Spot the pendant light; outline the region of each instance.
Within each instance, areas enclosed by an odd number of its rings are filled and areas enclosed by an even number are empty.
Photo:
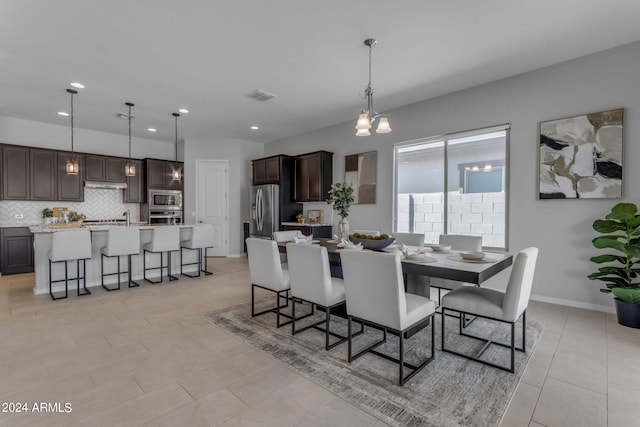
[[[370,130],[375,120],[378,119],[378,125],[375,132],[383,134],[392,132],[388,119],[386,115],[377,113],[374,109],[373,104],[373,94],[374,92],[371,81],[371,55],[372,47],[377,44],[377,40],[371,38],[364,40],[364,44],[369,47],[369,81],[364,93],[367,104],[366,109],[362,109],[357,121],[355,128],[357,130],[356,135],[359,136],[370,136]]]
[[[174,116],[175,120],[175,162],[177,163],[178,141],[178,132],[177,128],[178,124],[178,117],[180,117],[180,114],[175,112],[171,114]],[[181,179],[181,170],[176,167],[175,166],[172,170],[172,180],[176,181]]]
[[[132,116],[131,109],[134,105],[133,103],[127,102],[124,104],[128,106],[128,122],[129,152],[129,156],[127,161],[125,164],[125,176],[132,177],[136,176],[136,170],[135,166],[131,161],[131,144],[132,146],[131,137],[131,124]]]
[[[70,94],[71,100],[71,109],[70,113],[71,119],[71,156],[66,160],[66,164],[65,168],[67,175],[78,175],[79,171],[79,164],[78,160],[74,155],[74,108],[73,99],[74,95],[78,93],[78,91],[74,89],[65,89]]]

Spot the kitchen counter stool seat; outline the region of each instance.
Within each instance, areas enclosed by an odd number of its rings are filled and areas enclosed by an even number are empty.
[[[138,229],[134,228],[110,228],[107,233],[107,245],[101,248],[101,281],[102,287],[108,291],[119,290],[121,285],[121,275],[127,272],[128,278],[128,288],[137,287],[140,285],[132,280],[131,261],[131,256],[140,254],[140,233]],[[104,257],[105,258],[117,257],[117,273],[104,273]],[[104,282],[105,276],[111,276],[117,274],[117,287],[108,287]],[[121,272],[120,261],[120,256],[127,256],[127,270]]]
[[[49,291],[50,295],[53,300],[64,299],[68,297],[68,282],[75,279],[77,283],[77,296],[90,295],[91,291],[86,286],[86,260],[92,258],[91,237],[89,230],[79,230],[77,231],[58,231],[53,233],[51,239],[51,249],[49,253]],[[64,262],[65,279],[53,280],[52,273],[52,264]],[[65,288],[64,295],[54,295],[52,288],[53,283],[65,282]],[[68,266],[68,262],[76,260],[76,277],[69,277]],[[81,278],[83,282],[82,293],[80,287],[80,282]],[[82,270],[79,268],[82,260]]]
[[[192,236],[190,240],[182,241],[180,245],[180,274],[191,278],[200,277],[201,273],[208,275],[212,275],[213,273],[206,270],[206,257],[208,248],[213,248],[215,244],[215,230],[213,225],[207,224],[193,226],[192,232]],[[184,264],[183,260],[183,249],[194,250],[198,250],[198,261],[196,262]],[[183,273],[183,267],[189,265],[194,265],[198,264],[198,274]],[[203,250],[204,252],[204,263],[203,260]]]
[[[180,237],[179,239],[180,229],[176,226],[162,226],[152,228],[152,241],[143,245],[143,276],[146,281],[150,283],[161,283],[163,280],[163,269],[167,268],[167,275],[170,282],[179,279],[171,273],[171,251],[180,251]],[[147,253],[160,254],[160,266],[147,268],[146,263]],[[152,280],[146,277],[146,273],[150,270],[157,270],[160,269],[160,280]],[[167,265],[163,265],[163,253],[167,251]]]

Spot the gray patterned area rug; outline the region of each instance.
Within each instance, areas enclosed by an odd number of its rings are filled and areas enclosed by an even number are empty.
[[[440,351],[440,315],[436,313],[436,358],[403,387],[398,386],[398,365],[369,353],[348,364],[346,342],[328,351],[324,351],[324,333],[313,329],[292,336],[290,325],[275,328],[275,314],[266,314],[252,319],[250,304],[243,304],[206,314],[208,320],[243,338],[253,346],[268,353],[287,366],[360,408],[391,425],[398,426],[494,426],[498,425],[541,334],[542,325],[532,322],[527,323],[527,353],[516,352],[516,372],[513,374]],[[406,361],[415,363],[429,355],[431,328],[427,327],[406,341]],[[509,327],[477,318],[466,331],[479,336],[490,336],[497,341],[508,342]],[[458,319],[446,316],[447,346],[470,352],[481,347],[483,343],[457,335]],[[509,349],[491,345],[482,358],[503,364],[509,364]],[[381,338],[381,332],[366,327],[366,334],[354,338],[355,351]],[[377,349],[397,357],[397,337],[388,334],[388,342]],[[346,333],[346,320],[332,315],[332,330],[342,334]],[[324,318],[324,312],[296,323],[299,327]],[[274,300],[269,298],[259,303],[258,309],[267,308]],[[304,310],[296,303],[296,313],[299,317]],[[517,344],[521,335],[521,327],[516,330]]]

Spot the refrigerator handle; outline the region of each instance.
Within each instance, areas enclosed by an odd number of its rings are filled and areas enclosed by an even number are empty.
[[[262,232],[262,226],[263,220],[262,216],[263,212],[262,199],[262,189],[257,189],[256,198],[256,218],[257,228],[258,232]]]

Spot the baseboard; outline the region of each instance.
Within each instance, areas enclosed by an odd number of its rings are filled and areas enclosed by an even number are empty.
[[[615,307],[595,304],[584,303],[571,300],[535,295],[531,294],[530,300],[565,306],[590,310],[608,313],[615,313]]]
[[[239,258],[246,257],[247,255],[246,253],[243,253],[239,254],[230,254],[226,257],[231,258]]]

